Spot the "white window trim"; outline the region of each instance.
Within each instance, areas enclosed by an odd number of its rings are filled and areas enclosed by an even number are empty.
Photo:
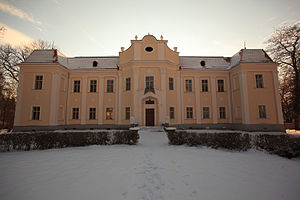
[[[267,87],[266,84],[265,80],[265,76],[263,72],[257,72],[259,73],[254,73],[254,88],[257,89],[265,89]],[[256,75],[262,75],[263,83],[263,88],[257,88],[256,85]]]
[[[87,119],[90,121],[94,120],[98,120],[97,117],[97,107],[95,106],[93,107],[88,107],[88,114]],[[95,108],[95,119],[90,119],[90,108]]]
[[[228,119],[228,113],[227,110],[228,112],[227,106],[218,106],[218,120],[224,120]],[[220,107],[224,107],[225,109],[225,118],[220,118]]]
[[[194,78],[192,77],[184,77],[183,80],[183,85],[184,93],[194,93],[195,89],[194,88]],[[186,80],[191,80],[192,87],[192,91],[187,91],[186,88]]]
[[[265,104],[257,104],[257,115],[259,120],[264,120],[268,119],[267,105]],[[265,106],[265,111],[266,117],[264,118],[260,118],[259,113],[259,106]]]
[[[223,83],[223,85],[224,91],[219,93],[226,93],[227,91],[226,83],[227,83],[225,78],[217,78],[216,76],[216,92],[220,92],[218,90],[218,80],[223,80],[224,85]]]
[[[176,113],[175,115],[176,111],[176,106],[174,105],[169,105],[169,111],[168,109],[169,119],[172,120],[176,120]],[[174,109],[174,117],[175,118],[171,119],[170,114],[170,108],[173,107]]]
[[[184,117],[185,115],[185,120],[194,120],[195,118],[195,111],[194,106],[185,106],[185,111],[184,109],[185,114]],[[192,107],[193,118],[187,118],[187,109],[188,107]]]
[[[200,92],[203,93],[209,93],[211,91],[210,84],[210,79],[208,78],[200,78]],[[207,92],[203,92],[202,89],[202,84],[203,86],[202,81],[203,80],[207,80],[208,82],[208,91]]]
[[[211,120],[212,118],[211,119],[212,114],[211,116],[211,110],[213,109],[210,109],[210,106],[204,106],[202,107],[200,108],[202,108],[201,111],[201,119],[204,120]],[[209,109],[209,118],[204,118],[203,116],[203,112],[204,114],[203,109],[205,107],[208,107]]]
[[[81,118],[81,113],[80,115],[81,110],[80,106],[76,107],[71,107],[70,112],[71,112],[70,116],[71,120],[80,120]],[[79,109],[78,114],[78,119],[73,119],[73,108],[78,108]]]
[[[42,112],[42,109],[40,105],[31,105],[30,116],[30,121],[41,121],[42,119],[42,114],[41,116]],[[39,120],[34,120],[32,119],[33,115],[33,107],[40,107],[40,113]]]
[[[72,79],[72,93],[76,93],[74,94],[79,93],[83,92],[82,91],[81,84],[82,86],[82,80],[80,79]],[[80,91],[78,92],[74,92],[75,82],[76,81],[80,81]]]
[[[40,73],[34,73],[33,75],[33,79],[32,90],[43,90],[44,88],[44,79],[45,75]],[[42,84],[42,88],[40,89],[35,89],[35,86],[36,76],[42,76],[43,77]]]

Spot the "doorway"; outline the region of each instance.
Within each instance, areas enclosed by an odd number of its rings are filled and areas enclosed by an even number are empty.
[[[154,110],[156,109],[151,108],[150,109],[146,109],[146,126],[154,126],[154,118],[155,120],[154,114]]]

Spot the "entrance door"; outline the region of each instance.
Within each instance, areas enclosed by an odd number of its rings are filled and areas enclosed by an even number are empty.
[[[146,109],[146,126],[154,126],[154,109]]]

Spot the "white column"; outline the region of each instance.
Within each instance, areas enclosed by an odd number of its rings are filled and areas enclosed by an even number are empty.
[[[195,88],[196,104],[195,102],[196,110],[196,122],[197,124],[201,123],[201,118],[200,103],[200,92],[199,81],[199,77],[194,76],[196,77],[194,77],[195,81]]]
[[[228,105],[229,107],[228,112],[230,117],[229,120],[230,118],[230,123],[233,123],[233,111],[232,113],[233,109],[232,100],[231,96],[232,94],[231,82],[230,73],[228,73],[227,83],[227,87],[228,101]]]
[[[181,124],[184,124],[184,118],[185,112],[184,107],[183,103],[184,104],[183,98],[184,92],[183,90],[184,86],[184,81],[183,77],[180,77],[180,90],[181,94],[180,101],[181,99],[180,106],[180,107],[182,115],[180,116],[181,122]]]
[[[116,123],[120,124],[121,123],[122,111],[123,108],[120,106],[122,106],[121,101],[122,103],[122,90],[123,92],[122,87],[123,80],[122,78],[120,70],[118,73],[118,84],[119,82],[118,86],[117,95],[116,93],[118,102],[117,110],[118,118],[118,122]]]
[[[211,76],[211,86],[212,102],[212,107],[213,119],[213,123],[216,124],[217,122],[217,110],[216,95],[216,78],[215,76]]]
[[[58,101],[60,85],[60,77],[58,73],[57,72],[53,72],[52,75],[51,91],[50,96],[51,94],[50,101],[50,112],[49,125],[57,125],[57,121],[58,107]]]
[[[247,71],[242,71],[244,72],[239,73],[240,86],[242,110],[242,123],[244,124],[248,124],[250,123],[249,110],[248,96],[247,81]]]
[[[164,56],[164,45],[165,44],[161,43],[159,44],[158,45],[158,59],[160,60],[164,60],[165,59]]]
[[[19,74],[19,83],[17,91],[17,99],[15,111],[14,124],[14,126],[20,126],[24,124],[21,124],[21,116],[22,100],[23,84],[23,76],[22,69]],[[31,113],[31,110],[30,111]]]
[[[161,124],[165,122],[166,114],[166,69],[163,67],[161,67],[161,92],[162,90],[161,97],[162,101],[161,102],[161,110],[159,110],[160,115],[160,119],[159,123]]]
[[[278,74],[277,69],[276,71],[272,71],[274,84],[275,99],[277,112],[277,116],[278,122],[279,124],[283,124],[284,123],[283,119],[282,108],[280,99],[279,90]]]
[[[99,97],[98,102],[99,100],[98,105],[98,124],[103,124],[103,103],[104,87],[104,79],[101,75],[98,80],[99,80]]]
[[[178,122],[180,124],[182,124],[182,97],[181,82],[180,71],[177,71],[176,75],[177,77],[177,92],[178,90],[177,95],[177,104],[178,106],[176,110],[175,108],[175,112],[177,112]]]
[[[82,92],[81,90],[82,94],[81,107],[81,117],[80,115],[81,119],[81,124],[86,124],[86,106],[87,108],[86,104],[87,88],[87,77],[83,76],[82,79]]]
[[[141,58],[140,59],[141,55],[141,44],[139,43],[134,43],[134,60],[140,60]]]
[[[138,96],[138,84],[139,78],[138,74],[139,76],[138,68],[134,68],[134,74],[133,78],[134,86],[133,84],[134,88],[133,86],[134,92],[133,90],[134,96],[134,103],[133,101],[134,109],[134,113],[135,123],[139,123],[140,124],[139,114],[140,112],[140,108],[141,110]]]

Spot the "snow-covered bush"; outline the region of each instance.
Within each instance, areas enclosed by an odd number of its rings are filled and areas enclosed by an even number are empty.
[[[183,144],[191,146],[205,146],[217,149],[221,148],[240,151],[245,151],[251,148],[254,148],[265,151],[272,154],[276,154],[280,156],[289,158],[300,157],[300,137],[291,135],[283,134],[259,133],[248,133],[236,131],[230,131],[198,130],[166,130],[169,141],[169,144],[174,145],[183,145]]]
[[[26,132],[22,133],[2,134],[0,136],[0,150],[1,152],[17,150],[21,150],[25,151],[29,150],[40,149],[61,148],[68,147],[80,146],[97,145],[103,145],[124,144],[133,145],[138,143],[139,136],[137,131],[127,130],[101,130],[87,131],[81,130],[83,131],[65,131],[43,132]]]

